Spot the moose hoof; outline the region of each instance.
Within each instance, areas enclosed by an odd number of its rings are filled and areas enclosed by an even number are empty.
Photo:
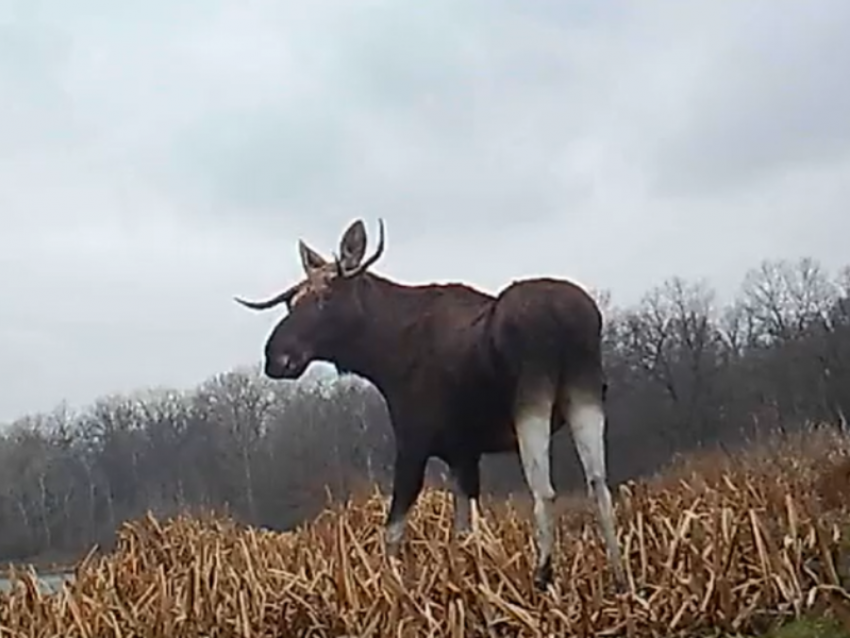
[[[622,569],[615,569],[613,576],[613,587],[615,594],[622,595],[630,592],[630,586]]]
[[[452,529],[452,536],[454,540],[458,541],[462,541],[470,537],[472,531],[470,527],[465,525],[455,525]]]
[[[535,569],[533,581],[535,588],[539,591],[545,591],[552,582],[553,578],[553,572],[551,559],[547,559],[546,562],[539,566]]]

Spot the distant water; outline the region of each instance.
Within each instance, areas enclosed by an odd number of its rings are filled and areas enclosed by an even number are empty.
[[[61,589],[62,583],[73,579],[73,573],[56,573],[46,574],[39,577],[39,582],[44,593],[53,593]],[[6,577],[0,577],[0,591],[8,591],[11,587],[11,582]]]

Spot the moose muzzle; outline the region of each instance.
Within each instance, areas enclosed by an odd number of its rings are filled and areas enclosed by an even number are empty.
[[[265,373],[269,378],[276,379],[294,379],[300,376],[306,367],[306,363],[305,358],[286,353],[272,355],[266,358],[265,367]]]

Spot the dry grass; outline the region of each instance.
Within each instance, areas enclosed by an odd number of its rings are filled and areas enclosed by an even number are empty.
[[[529,579],[533,558],[529,521],[509,503],[487,506],[478,537],[456,543],[450,536],[451,505],[447,494],[432,490],[423,495],[412,519],[402,565],[396,571],[383,555],[379,528],[387,502],[379,495],[341,505],[295,532],[283,534],[245,528],[227,519],[179,517],[163,522],[150,517],[123,526],[115,552],[81,562],[75,580],[56,595],[42,594],[31,573],[17,573],[15,591],[0,595],[0,635],[27,636],[479,636],[596,635],[652,636],[761,631],[771,621],[828,608],[842,620],[847,616],[842,529],[850,522],[846,501],[850,490],[850,466],[846,459],[847,441],[826,433],[812,434],[805,440],[793,440],[737,458],[708,454],[683,464],[650,481],[622,486],[617,502],[620,537],[635,593],[619,597],[611,593],[610,575],[591,509],[561,515],[555,585],[545,596],[535,592]]]

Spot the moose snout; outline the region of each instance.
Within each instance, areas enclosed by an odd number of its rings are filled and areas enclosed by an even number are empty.
[[[294,378],[300,375],[303,369],[304,365],[300,358],[286,353],[279,353],[267,356],[265,364],[265,374],[272,379],[277,379]]]
[[[265,364],[265,372],[268,377],[277,379],[285,377],[292,358],[286,354],[275,354],[267,357]]]

